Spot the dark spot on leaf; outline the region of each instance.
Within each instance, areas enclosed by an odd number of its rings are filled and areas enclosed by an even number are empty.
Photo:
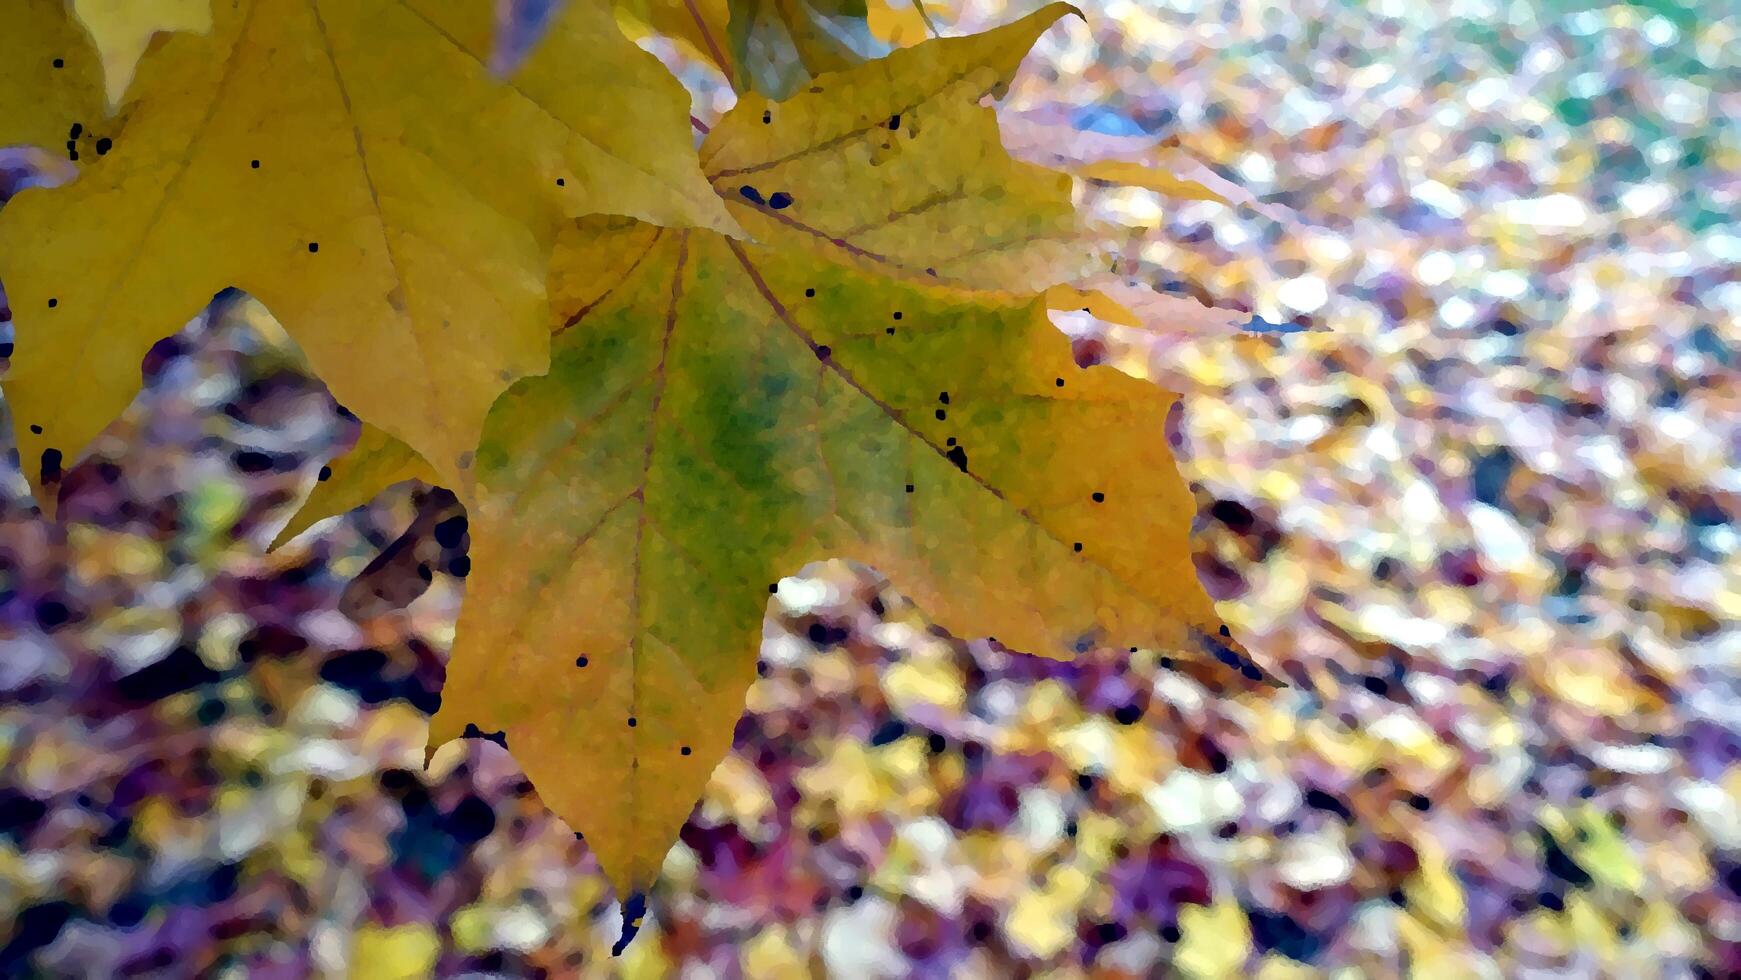
[[[928,275],[934,277],[938,276],[936,271],[934,267],[929,267],[925,270]]]
[[[945,405],[950,404],[950,399],[948,391],[943,391],[938,396],[939,402]]]
[[[52,63],[53,67],[57,69],[65,68],[65,63],[63,58],[55,58]]]
[[[261,165],[260,160],[256,159],[250,160],[250,165],[251,169],[259,169]]]
[[[955,446],[946,452],[946,458],[953,463],[963,472],[967,472],[968,466],[968,458],[967,454],[963,448],[959,446]]]
[[[888,129],[893,130],[898,130],[901,122],[901,115],[898,113],[891,116],[888,121]]]
[[[95,148],[100,156],[105,155],[112,147],[112,139],[106,137],[98,139],[95,144]]]
[[[792,197],[788,192],[781,191],[773,193],[768,199],[768,206],[774,210],[782,210],[790,206],[794,202]]]
[[[324,482],[330,479],[333,473],[332,469],[330,465],[323,465],[320,469],[317,478],[317,482]]]
[[[62,476],[62,454],[60,450],[55,448],[47,448],[42,451],[40,463],[40,482],[45,483],[57,482]]]
[[[566,186],[565,178],[558,177],[555,181],[556,185],[560,187]]]
[[[905,489],[907,493],[912,493],[916,490],[914,484],[908,483],[910,484],[906,484]]]
[[[1231,633],[1229,629],[1226,625],[1219,626],[1219,633],[1222,637],[1231,638]]]
[[[307,247],[309,253],[317,253],[319,249],[319,245],[318,242],[310,242]]]
[[[806,297],[814,298],[815,294],[815,288],[807,288],[805,292]]]
[[[632,728],[637,727],[637,720],[634,716],[630,716],[627,720],[628,727]]]
[[[759,191],[754,187],[750,185],[742,185],[739,190],[740,196],[754,204],[761,205],[766,203]]]
[[[76,122],[72,124],[69,133],[69,140],[76,140],[82,135],[83,131],[82,123]]]
[[[1099,503],[1104,502],[1105,496],[1103,492],[1097,491],[1091,494],[1091,498],[1094,502]]]
[[[938,408],[934,413],[937,420],[941,421],[947,419],[947,413],[944,409]]]
[[[886,334],[891,336],[896,333],[895,327],[888,327],[885,331]]]
[[[42,425],[37,424],[33,424],[29,426],[31,433],[41,435],[43,431]]]
[[[1083,542],[1073,542],[1073,551],[1079,553],[1083,551]]]
[[[680,754],[684,756],[688,756],[692,754],[692,748],[686,745],[680,747]]]
[[[1063,378],[1059,377],[1055,379],[1055,386],[1060,388],[1065,386],[1065,382]]]
[[[815,354],[819,360],[827,360],[831,355],[831,348],[827,345],[818,345],[815,350]]]
[[[765,124],[771,124],[771,110],[764,110],[762,117],[762,122]]]
[[[53,309],[58,306],[58,298],[50,298],[47,302],[48,308]]]
[[[584,668],[588,665],[589,659],[587,656],[583,655],[576,658],[575,663],[576,667]]]
[[[903,319],[903,311],[894,311],[892,314],[892,318],[898,321]]]

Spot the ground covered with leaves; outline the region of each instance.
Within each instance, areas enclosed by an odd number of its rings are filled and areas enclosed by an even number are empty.
[[[1196,565],[1242,639],[1292,686],[1270,701],[1224,701],[1149,655],[1097,648],[1068,664],[939,640],[902,600],[838,569],[776,583],[757,680],[728,755],[666,860],[642,937],[612,961],[622,913],[584,841],[549,814],[507,752],[483,737],[453,742],[420,769],[469,562],[469,530],[436,495],[402,488],[265,558],[259,556],[328,458],[357,432],[270,324],[237,305],[152,350],[144,396],[65,479],[63,531],[32,518],[18,471],[0,538],[0,974],[111,976],[499,975],[1190,976],[1364,974],[1726,976],[1741,971],[1741,709],[1734,686],[1738,639],[1737,260],[1736,20],[1608,14],[1448,17],[1418,8],[1258,7],[1112,4],[1037,57],[1005,118],[1080,131],[1079,157],[1158,134],[1261,198],[1262,209],[1173,203],[1133,187],[1089,186],[1083,204],[1130,227],[1125,272],[1181,293],[1247,307],[1278,337],[1157,344],[1137,368],[1189,393],[1174,435],[1199,499]],[[977,30],[1008,12],[927,5],[941,22]]]

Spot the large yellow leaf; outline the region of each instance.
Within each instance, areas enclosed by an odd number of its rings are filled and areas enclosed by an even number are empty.
[[[814,560],[842,556],[877,568],[957,636],[993,635],[1010,648],[1064,657],[1095,641],[1162,648],[1220,687],[1261,686],[1268,678],[1228,638],[1196,579],[1186,539],[1196,507],[1172,460],[1163,430],[1173,396],[1106,368],[1079,370],[1036,293],[979,289],[1064,264],[1057,220],[1068,211],[1067,185],[972,146],[990,112],[977,104],[1064,8],[1058,5],[982,37],[933,42],[832,77],[786,104],[745,99],[703,147],[711,178],[763,244],[615,219],[584,219],[564,233],[551,274],[556,314],[550,373],[515,384],[492,410],[478,454],[470,521],[473,569],[430,747],[463,734],[500,732],[549,805],[582,831],[622,895],[644,891],[730,738],[754,671],[769,584]]]
[[[89,34],[98,52],[103,69],[107,102],[110,107],[119,106],[140,61],[155,34],[179,31],[203,33],[211,29],[211,0],[71,0],[72,9]]]
[[[734,209],[743,227],[761,239],[822,254],[880,275],[913,283],[1030,294],[1081,275],[1088,263],[1065,176],[1012,160],[1000,148],[996,117],[978,102],[1012,75],[1038,31],[1068,8],[1057,4],[1033,18],[1000,31],[897,53],[844,75],[826,78],[786,103],[748,94],[715,128],[701,150],[714,188]],[[367,500],[382,488],[383,452],[394,453],[396,480],[414,476],[410,450],[366,429],[358,445],[369,447],[368,463],[335,460],[332,474],[292,521],[286,535]],[[598,286],[591,278],[585,282],[557,279],[553,290],[584,293]]]
[[[599,211],[732,232],[736,227],[695,166],[683,89],[650,57],[623,38],[603,0],[571,2],[524,67],[508,84],[487,73],[491,9],[477,0],[246,0],[218,5],[210,35],[171,34],[142,61],[125,113],[112,121],[85,120],[78,142],[85,172],[66,188],[23,193],[0,214],[0,269],[13,303],[19,339],[6,388],[32,482],[75,453],[132,397],[142,353],[229,285],[245,289],[274,311],[342,402],[418,451],[457,489],[489,403],[515,378],[544,370],[548,352],[544,282],[550,240],[562,216]],[[45,30],[20,42],[8,33],[8,55],[39,67],[57,57],[66,32],[33,0],[26,10]],[[4,119],[29,90],[6,79]],[[39,121],[19,130],[53,132]]]

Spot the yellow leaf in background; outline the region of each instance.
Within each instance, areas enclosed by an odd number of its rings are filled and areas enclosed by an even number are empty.
[[[363,926],[355,934],[347,961],[352,975],[387,980],[411,980],[430,976],[440,952],[440,944],[431,927],[417,922],[393,927]]]
[[[923,0],[867,0],[866,22],[871,34],[895,47],[909,47],[937,35],[934,25],[929,21]]]
[[[476,0],[252,0],[219,6],[210,35],[170,34],[140,64],[127,113],[112,122],[84,119],[75,142],[83,173],[67,188],[20,193],[0,215],[0,267],[14,311],[18,342],[5,392],[17,418],[26,472],[38,489],[128,402],[138,384],[140,358],[152,342],[178,328],[228,285],[248,291],[274,312],[342,403],[421,453],[456,491],[489,404],[515,378],[544,370],[549,346],[544,282],[550,241],[563,215],[601,211],[733,233],[735,226],[696,168],[684,90],[653,58],[624,39],[607,7],[571,2],[510,85],[487,73],[492,12]],[[45,29],[19,41],[8,32],[6,55],[39,74],[61,54],[66,32],[33,2],[25,12]],[[101,101],[100,80],[86,71],[84,99]],[[52,132],[56,127],[39,120],[19,129]],[[5,95],[24,93],[7,75]],[[78,102],[55,95],[59,112]],[[607,86],[623,98],[598,98]]]
[[[1223,899],[1210,906],[1185,905],[1179,911],[1179,927],[1181,935],[1172,964],[1183,976],[1196,980],[1218,980],[1235,976],[1242,968],[1251,950],[1250,926],[1246,916],[1237,903]]]
[[[1068,8],[1057,5],[983,36],[931,42],[836,76],[782,105],[747,96],[703,145],[710,179],[761,245],[604,217],[579,221],[562,236],[550,276],[557,307],[550,373],[515,384],[492,411],[478,452],[470,525],[473,569],[430,747],[469,732],[500,732],[548,806],[585,834],[604,871],[627,900],[650,887],[671,842],[728,744],[754,672],[770,584],[813,561],[843,556],[879,569],[935,622],[958,636],[995,635],[1010,648],[1065,658],[1092,641],[1164,648],[1218,687],[1262,687],[1264,675],[1220,630],[1214,607],[1198,585],[1186,538],[1196,509],[1162,436],[1172,396],[1109,369],[1079,370],[1037,295],[984,290],[1068,271],[1068,188],[1057,180],[966,149],[993,116],[978,101],[1013,71],[1023,50]]]
[[[1410,917],[1419,921],[1440,936],[1460,936],[1464,933],[1467,908],[1463,889],[1451,866],[1451,857],[1440,843],[1429,835],[1415,835],[1413,842],[1419,856],[1419,870],[1404,883]]]
[[[181,31],[203,34],[212,27],[211,0],[70,0],[73,11],[90,36],[102,62],[107,103],[112,108],[120,105],[134,75],[136,67],[155,34]]]
[[[727,0],[730,11],[729,33],[734,66],[733,85],[740,93],[754,91],[776,98],[784,98],[805,82],[824,73],[841,71],[887,51],[874,41],[866,22],[865,0]]]
[[[731,13],[726,0],[618,0],[616,8],[651,30],[682,42],[691,52],[716,66],[729,79],[734,78],[734,63],[729,53],[729,28]]]
[[[1210,182],[1203,177],[1209,172],[1192,167],[1197,179],[1188,178],[1160,165],[1132,161],[1104,160],[1086,163],[1076,168],[1074,172],[1087,179],[1145,188],[1166,196],[1184,200],[1210,201],[1223,204],[1231,204],[1235,201],[1216,187],[1221,181]],[[1167,156],[1181,163],[1182,152],[1174,151]]]
[[[1216,202],[1230,206],[1244,206],[1286,225],[1294,221],[1285,209],[1264,203],[1248,190],[1223,177],[1179,147],[1166,144],[1157,137],[1141,134],[1111,134],[1077,127],[1071,120],[1081,107],[1046,105],[1001,114],[1003,144],[1016,159],[1063,170],[1083,179],[1143,188],[1177,200]]]
[[[1055,311],[1079,311],[1093,318],[1118,325],[1137,328],[1150,339],[1177,342],[1203,339],[1216,339],[1246,334],[1249,315],[1237,310],[1208,306],[1190,297],[1162,292],[1138,280],[1110,274],[1100,274],[1087,277],[1072,284],[1055,286],[1047,292],[1048,306]]]

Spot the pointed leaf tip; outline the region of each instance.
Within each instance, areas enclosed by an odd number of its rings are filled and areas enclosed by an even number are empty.
[[[620,956],[640,931],[646,911],[647,904],[645,894],[637,891],[631,894],[623,907],[622,931],[618,940],[612,947],[612,956]]]

